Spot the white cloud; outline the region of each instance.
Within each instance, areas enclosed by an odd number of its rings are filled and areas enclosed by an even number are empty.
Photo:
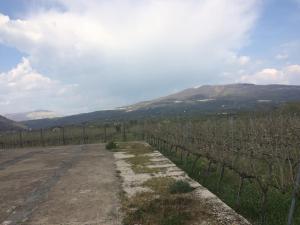
[[[250,60],[251,60],[249,56],[243,55],[239,56],[235,53],[233,52],[229,52],[227,55],[226,61],[229,65],[230,64],[237,66],[244,66],[248,64],[249,64]]]
[[[12,110],[32,110],[32,105],[36,105],[36,107],[45,107],[50,104],[54,104],[57,99],[64,98],[74,94],[74,89],[77,85],[64,85],[57,81],[44,76],[36,71],[32,68],[30,62],[27,58],[23,58],[21,62],[17,66],[11,70],[5,73],[0,73],[0,105],[5,106],[2,110],[4,112],[12,112]]]
[[[21,63],[17,65],[17,67],[6,73],[4,73],[0,74],[0,84],[2,84],[2,86],[1,90],[6,89],[9,91],[17,91],[21,92],[25,91],[40,90],[46,89],[50,87],[56,86],[58,82],[52,80],[40,74],[33,70],[28,59],[24,58],[23,58]]]
[[[238,61],[240,65],[245,65],[249,63],[250,61],[250,57],[246,56],[242,56],[238,58]]]
[[[276,59],[283,60],[288,58],[289,57],[288,54],[284,53],[280,53],[276,55]]]
[[[213,82],[223,78],[217,75],[227,66],[228,55],[235,54],[246,42],[257,17],[259,0],[251,0],[247,1],[239,0],[144,0],[140,1],[130,0],[121,1],[117,0],[106,1],[100,0],[78,0],[74,1],[56,0],[56,3],[62,4],[64,10],[48,9],[44,8],[27,15],[21,20],[14,20],[0,14],[0,42],[15,47],[28,55],[33,67],[42,72],[52,79],[72,83],[79,83],[81,88],[81,94],[90,97],[87,103],[89,110],[109,107],[154,97],[168,93],[172,89],[179,89],[198,83]],[[250,58],[246,56],[238,56],[235,60],[240,66],[248,63]],[[143,89],[143,96],[139,93]]]
[[[239,80],[239,82],[243,82],[259,84],[290,84],[295,85],[300,84],[300,65],[290,65],[281,69],[269,68],[264,69],[254,74],[250,75],[243,75]]]

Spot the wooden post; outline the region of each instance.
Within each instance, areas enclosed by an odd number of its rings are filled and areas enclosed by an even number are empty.
[[[104,125],[104,141],[106,144],[107,140],[107,134],[106,125]]]
[[[62,128],[62,137],[63,145],[67,144],[66,143],[65,140],[65,131],[63,126]]]
[[[224,162],[221,167],[221,170],[217,185],[217,190],[218,194],[220,191],[221,183],[223,179],[225,170],[225,167]]]
[[[142,134],[142,140],[145,140],[145,134],[144,129],[143,127]]]
[[[123,140],[125,143],[126,139],[126,130],[125,123],[123,123]]]
[[[84,144],[86,144],[86,135],[85,126],[83,123],[82,129],[83,143]]]
[[[42,146],[45,146],[44,137],[43,133],[43,129],[40,129],[40,139]]]
[[[262,195],[261,206],[261,210],[260,215],[261,213],[260,217],[261,216],[260,220],[260,224],[263,225],[266,223],[267,215],[267,209],[268,193],[268,189],[264,189],[263,191],[262,189]]]
[[[300,185],[300,163],[298,166],[298,171],[296,177],[295,185],[292,196],[292,200],[288,216],[288,223],[286,224],[291,225],[293,224],[294,211],[295,213],[296,205],[297,197],[299,197]]]
[[[196,158],[193,163],[192,166],[191,171],[193,175],[195,168],[196,164],[200,158],[200,156],[196,156]]]
[[[246,179],[242,176],[240,176],[240,179],[238,191],[236,201],[236,206],[239,207],[240,205],[240,200],[242,191],[244,184],[244,179]]]
[[[188,162],[190,154],[191,153],[187,151],[186,154],[185,165],[188,169]]]
[[[19,131],[19,137],[20,147],[23,148],[23,142],[22,131]]]
[[[183,162],[183,149],[181,147],[180,158],[181,162]]]
[[[213,163],[212,160],[209,160],[209,163],[207,168],[204,172],[203,175],[204,175],[203,179],[203,183],[207,181],[205,180],[210,176],[211,168]]]

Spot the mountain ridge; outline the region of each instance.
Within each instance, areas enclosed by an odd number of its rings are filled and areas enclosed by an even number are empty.
[[[294,85],[281,85],[277,84],[265,85],[259,85],[244,83],[236,83],[238,84],[218,85],[205,85],[198,87],[185,89],[179,92],[155,99],[153,100],[140,102],[123,108],[127,110],[135,110],[143,108],[149,108],[159,106],[170,103],[181,103],[185,101],[193,101],[204,102],[220,100],[243,101],[253,100],[260,101],[262,100],[279,102],[280,101],[296,101],[300,100],[300,86]]]
[[[58,126],[62,126],[87,123],[87,122],[102,122],[100,123],[124,120],[132,120],[150,118],[154,118],[166,116],[181,116],[207,114],[224,114],[244,111],[263,110],[269,110],[279,106],[284,103],[293,102],[300,102],[300,86],[294,85],[258,85],[241,83],[243,84],[215,85],[206,85],[195,88],[190,88],[165,96],[155,99],[138,103],[113,110],[99,111],[58,118],[27,121],[23,122],[23,124],[33,129],[37,129]]]
[[[25,126],[16,122],[6,118],[6,117],[0,115],[0,130],[1,132],[6,131],[22,130],[26,128]]]
[[[28,120],[43,119],[60,117],[61,116],[57,113],[49,110],[33,110],[35,111],[31,111],[18,113],[5,114],[4,116],[9,119],[19,122],[25,121]]]

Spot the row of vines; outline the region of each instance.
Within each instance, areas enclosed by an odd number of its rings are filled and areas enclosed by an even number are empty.
[[[188,168],[193,177],[197,179],[201,177],[203,182],[213,173],[214,190],[222,199],[222,187],[230,187],[225,190],[234,193],[234,201],[229,201],[231,206],[249,218],[255,224],[300,224],[300,212],[295,203],[299,197],[300,169],[300,120],[298,116],[292,115],[277,115],[253,116],[246,116],[197,120],[184,120],[172,121],[168,120],[157,122],[145,123],[144,132],[148,142],[174,156],[174,160],[179,159],[179,164],[183,162]]]

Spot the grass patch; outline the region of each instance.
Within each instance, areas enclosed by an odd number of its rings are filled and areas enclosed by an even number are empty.
[[[118,148],[117,144],[113,141],[111,141],[106,144],[106,149],[109,150],[114,150]]]
[[[125,161],[131,165],[132,170],[136,173],[157,173],[162,171],[164,169],[162,168],[151,168],[147,167],[147,166],[150,161],[150,157],[146,155],[134,155],[136,156],[126,159]]]
[[[194,188],[190,186],[190,185],[187,181],[179,180],[175,182],[171,184],[170,183],[169,190],[171,194],[186,193],[190,192],[194,190]]]
[[[152,153],[153,152],[153,148],[149,145],[144,143],[136,142],[120,142],[119,145],[120,148],[124,150],[129,154],[137,155],[142,154]]]
[[[157,198],[149,197],[152,195],[146,195],[144,194],[135,198],[131,204],[132,208],[127,212],[123,221],[123,225],[131,225],[135,224],[148,225],[186,225],[191,224],[194,215],[193,210],[197,208],[196,204],[193,199],[177,195],[170,195]]]
[[[149,163],[150,161],[150,157],[148,156],[142,155],[138,156],[140,155],[132,157],[131,158],[127,158],[126,161],[127,162],[133,165],[145,165]]]
[[[144,186],[151,188],[154,192],[161,194],[165,194],[169,193],[169,189],[170,185],[171,185],[176,182],[174,178],[168,177],[156,177],[152,178],[143,183],[143,187]]]
[[[132,165],[132,170],[136,173],[146,173],[153,174],[157,173],[162,172],[162,168],[150,168],[146,166],[142,165]]]
[[[190,177],[191,177],[200,183],[213,193],[214,193],[223,201],[239,213],[249,220],[252,224],[257,225],[260,220],[259,216],[261,199],[260,190],[256,182],[247,180],[244,185],[239,206],[236,205],[236,199],[239,182],[239,177],[234,173],[226,169],[220,190],[217,189],[217,185],[220,174],[220,170],[216,165],[212,165],[209,175],[206,175],[205,172],[199,174],[199,171],[205,171],[208,166],[208,161],[202,159],[197,162],[194,171],[191,171],[191,165],[193,165],[193,161],[192,156],[185,164],[185,156],[183,161],[180,160],[180,154],[168,154],[167,152],[163,152],[165,156],[170,159],[180,168],[188,173]],[[282,194],[275,189],[271,189],[268,194],[268,199],[267,220],[265,225],[282,225],[286,224],[288,212],[291,201],[291,193]],[[300,207],[297,207],[294,219],[294,224],[300,224]]]

